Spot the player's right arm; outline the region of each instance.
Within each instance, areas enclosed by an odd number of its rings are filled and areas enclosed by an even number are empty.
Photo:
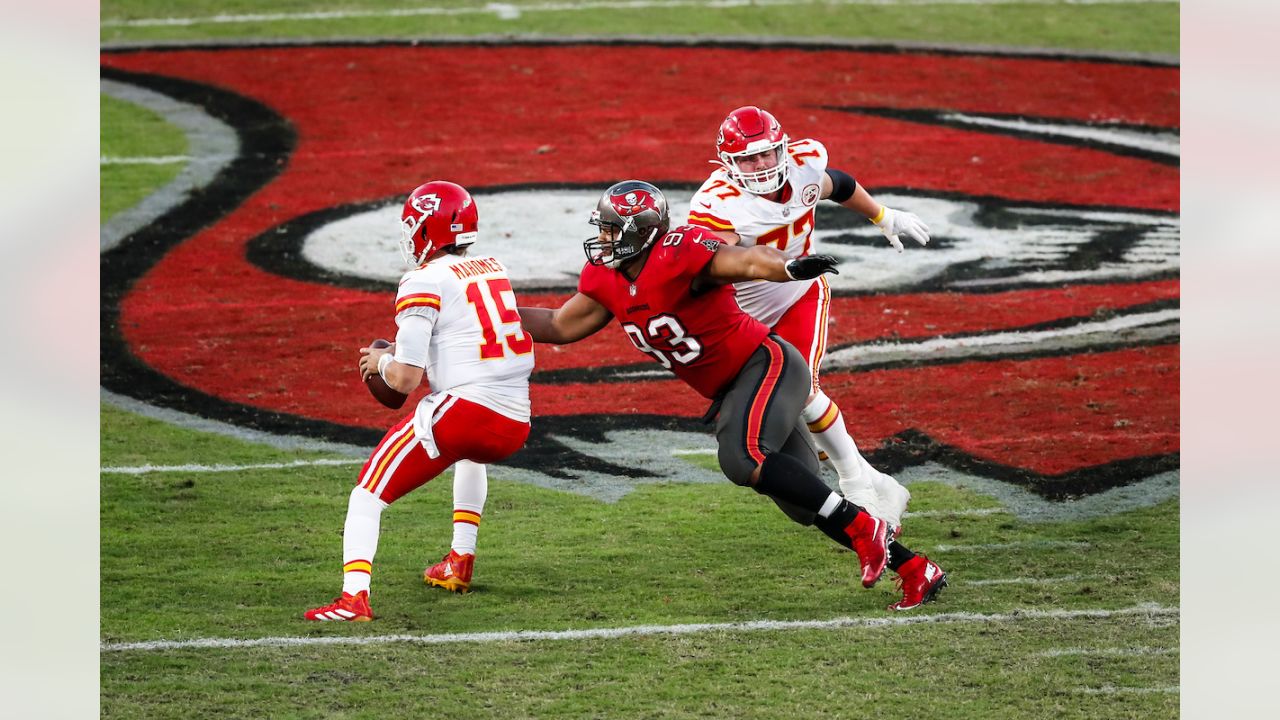
[[[601,304],[583,293],[576,293],[558,309],[523,307],[518,308],[523,329],[537,342],[557,344],[565,344],[575,342],[591,335],[605,327],[614,316]]]
[[[753,246],[748,248],[736,247],[721,247],[702,270],[701,277],[714,284],[723,284],[754,280],[765,280],[775,282],[782,282],[811,279],[826,273],[838,274],[836,258],[828,255],[813,255],[792,259],[771,246]]]

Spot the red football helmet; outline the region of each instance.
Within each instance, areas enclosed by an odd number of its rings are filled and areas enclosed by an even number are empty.
[[[776,118],[771,113],[754,106],[745,106],[732,111],[720,126],[717,144],[718,158],[734,180],[745,189],[755,194],[769,194],[781,188],[787,177],[787,137]],[[739,165],[745,160],[747,167]]]
[[[452,246],[466,247],[477,240],[478,212],[473,199],[465,188],[449,181],[432,181],[418,187],[410,194],[403,207],[400,243],[406,262],[415,267],[419,266],[435,251]]]

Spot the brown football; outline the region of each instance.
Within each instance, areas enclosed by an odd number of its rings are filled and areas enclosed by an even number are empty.
[[[368,388],[373,397],[386,407],[393,409],[400,409],[404,404],[408,396],[388,386],[381,376],[375,372],[365,381]],[[392,346],[389,341],[379,338],[370,343],[370,347],[377,348],[384,348]]]

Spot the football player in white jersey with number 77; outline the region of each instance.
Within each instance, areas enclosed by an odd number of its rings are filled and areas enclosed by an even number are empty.
[[[827,149],[815,139],[789,140],[775,116],[753,105],[735,109],[721,124],[717,141],[718,167],[691,198],[688,224],[711,230],[725,242],[744,246],[771,245],[794,259],[815,253],[813,234],[816,204],[826,198],[859,213],[878,226],[899,253],[904,249],[899,237],[905,235],[923,246],[929,241],[928,227],[914,214],[881,205],[847,173],[828,167]],[[820,450],[833,462],[844,496],[899,531],[910,494],[899,482],[872,467],[862,456],[846,429],[839,409],[819,386],[819,368],[825,352],[830,292],[825,275],[813,281],[789,283],[748,282],[735,284],[739,306],[748,314],[765,324],[808,357],[812,379],[811,393],[801,414]],[[889,566],[904,577],[924,574],[928,560],[922,559],[901,567]]]
[[[350,496],[343,536],[343,591],[333,603],[306,611],[304,619],[318,621],[367,621],[373,618],[369,602],[370,578],[383,508],[454,466],[454,542],[448,556],[424,572],[426,583],[461,592],[469,587],[475,554],[476,532],[488,489],[484,464],[502,461],[523,447],[530,430],[529,377],[534,365],[533,342],[521,327],[516,301],[506,269],[494,256],[467,254],[467,248],[477,240],[478,212],[470,193],[455,183],[434,181],[416,188],[406,201],[402,215],[402,249],[411,268],[401,279],[395,302],[396,342],[389,348],[363,347],[358,367],[364,380],[377,373],[392,389],[408,394],[427,377],[432,392],[387,432],[366,463]]]

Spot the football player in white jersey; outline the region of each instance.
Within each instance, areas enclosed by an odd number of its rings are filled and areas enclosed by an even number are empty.
[[[401,280],[395,303],[396,341],[390,348],[361,347],[359,367],[363,380],[378,373],[390,388],[409,394],[427,377],[431,390],[409,414],[387,432],[366,463],[350,496],[343,537],[343,591],[333,603],[306,611],[305,620],[366,621],[373,618],[369,603],[370,579],[382,512],[390,503],[455,466],[454,541],[448,556],[424,573],[426,583],[461,592],[469,588],[475,553],[476,535],[487,492],[486,464],[503,460],[522,448],[530,430],[529,377],[534,365],[533,342],[521,326],[514,294],[504,265],[489,255],[468,256],[468,247],[477,240],[478,212],[470,193],[455,183],[434,180],[413,190],[402,212],[402,250],[411,269]]]
[[[790,140],[773,114],[752,105],[736,109],[722,122],[717,139],[718,167],[691,198],[688,224],[710,229],[728,244],[771,245],[794,259],[814,253],[815,207],[820,200],[829,199],[860,214],[879,227],[893,247],[902,252],[901,234],[924,246],[929,240],[928,227],[914,214],[881,205],[846,172],[828,167],[828,154],[822,143],[812,139]],[[747,282],[735,284],[739,306],[808,356],[812,379],[811,393],[802,414],[818,447],[837,471],[843,495],[900,532],[902,517],[911,493],[893,478],[875,469],[863,458],[845,426],[838,406],[820,390],[819,370],[825,352],[830,292],[825,276],[811,281],[790,283]],[[925,558],[896,565],[891,555],[890,565],[903,579],[908,592],[900,610],[915,606],[922,593],[912,591],[914,585],[926,586],[941,570]]]

